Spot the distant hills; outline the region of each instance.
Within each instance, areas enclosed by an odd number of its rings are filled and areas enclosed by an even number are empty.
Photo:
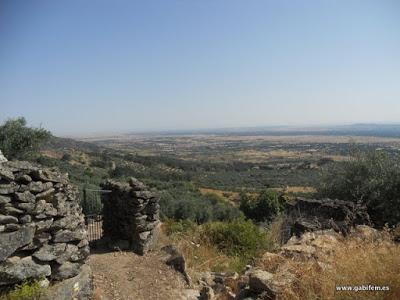
[[[345,136],[366,136],[389,137],[400,137],[400,124],[384,124],[362,123],[357,124],[328,126],[280,126],[246,127],[212,129],[184,130],[171,130],[156,132],[133,132],[126,135],[133,135],[183,135],[204,134],[227,135],[246,135],[255,136],[259,135],[284,136],[309,135],[322,135]]]

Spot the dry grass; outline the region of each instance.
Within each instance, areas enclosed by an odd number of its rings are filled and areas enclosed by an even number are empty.
[[[304,263],[292,261],[288,261],[288,268],[295,274],[296,280],[292,287],[284,291],[282,299],[300,300],[301,299],[368,299],[400,299],[400,246],[390,241],[363,241],[351,239],[346,239],[341,245],[329,258],[330,263],[326,266],[313,262],[308,262]],[[391,291],[336,291],[336,286],[360,286],[362,285],[388,286]]]
[[[164,223],[160,235],[157,240],[157,247],[160,248],[165,245],[173,244],[181,250],[186,260],[190,275],[195,278],[198,272],[209,271],[229,271],[235,263],[236,259],[222,254],[218,249],[207,241],[201,238],[198,231],[195,229],[188,229],[183,232],[179,232],[172,234],[168,234],[167,224]]]

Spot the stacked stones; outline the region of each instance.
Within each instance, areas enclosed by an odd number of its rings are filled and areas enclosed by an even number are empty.
[[[370,221],[366,206],[349,201],[326,199],[319,200],[315,199],[309,199],[298,197],[293,201],[286,203],[285,212],[286,215],[284,227],[286,227],[284,239],[284,243],[293,235],[299,236],[305,232],[329,229],[333,229],[346,235],[350,232],[350,229],[356,225],[363,224],[370,224]]]
[[[159,218],[159,198],[157,194],[148,190],[146,186],[135,178],[130,178],[129,183],[119,183],[108,179],[101,187],[111,192],[102,195],[103,207],[103,230],[104,238],[117,247],[121,249],[129,249],[141,255],[147,251],[151,245],[155,235],[157,226],[160,223]]]
[[[76,190],[68,182],[67,175],[62,175],[53,169],[42,169],[27,162],[14,161],[0,163],[0,286],[5,286],[15,284],[31,278],[45,278],[52,280],[59,281],[79,275],[83,267],[89,252],[86,229],[83,215],[79,204]]]

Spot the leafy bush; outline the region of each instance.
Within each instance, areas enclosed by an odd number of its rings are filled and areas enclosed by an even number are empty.
[[[40,298],[45,292],[45,288],[41,287],[40,282],[39,280],[36,280],[32,281],[27,281],[17,285],[10,291],[6,294],[0,297],[0,299],[9,300],[33,300],[40,299]]]
[[[184,233],[195,230],[196,225],[197,224],[192,221],[188,220],[185,220],[175,221],[171,219],[165,219],[163,223],[164,229],[166,234],[169,235],[179,234]]]
[[[252,197],[242,192],[240,196],[241,199],[240,204],[240,208],[243,212],[246,217],[258,222],[263,222],[265,221],[270,222],[277,215],[282,211],[284,203],[283,197],[278,195],[277,193],[271,190],[264,190],[255,198]]]
[[[39,146],[51,137],[50,132],[42,128],[35,128],[27,127],[25,118],[22,117],[14,119],[10,119],[3,124],[0,128],[0,148],[5,156],[9,159],[18,159],[25,158],[32,155],[38,150]]]
[[[216,220],[232,220],[241,216],[242,215],[239,209],[213,195],[202,195],[192,183],[178,182],[169,186],[164,186],[165,189],[160,192],[161,199],[160,200],[161,213],[164,218],[171,218],[175,220],[190,220],[199,224]]]
[[[392,225],[400,222],[400,156],[390,157],[386,154],[379,151],[365,152],[353,151],[350,160],[335,165],[327,170],[322,179],[318,191],[318,196],[323,197],[336,198],[344,200],[350,200],[361,203],[366,205],[372,221],[379,226],[383,226],[386,222]]]
[[[208,240],[212,244],[214,245],[226,255],[242,257],[248,259],[255,256],[257,252],[265,247],[266,237],[265,233],[261,232],[259,228],[250,221],[242,219],[236,219],[230,222],[211,222],[203,225],[203,238]]]
[[[234,272],[241,272],[247,264],[265,250],[272,250],[271,246],[274,242],[267,240],[270,239],[269,229],[265,232],[261,230],[250,221],[246,221],[242,218],[227,222],[210,222],[200,225],[187,220],[177,221],[170,219],[163,222],[163,230],[167,235],[168,243],[172,243],[178,246],[184,254],[189,267],[194,270],[199,271]]]

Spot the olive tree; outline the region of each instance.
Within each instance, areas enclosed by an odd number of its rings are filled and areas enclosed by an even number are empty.
[[[25,118],[20,117],[15,119],[10,119],[8,120],[0,126],[0,148],[5,156],[9,159],[25,159],[36,153],[40,145],[46,141],[51,137],[51,133],[43,128],[38,128],[28,127]]]
[[[400,222],[400,157],[386,154],[381,151],[373,151],[369,152],[353,151],[349,160],[334,165],[326,170],[318,188],[319,197],[335,198],[345,200],[349,200],[366,205],[372,220],[376,225],[381,226],[387,223],[393,225]]]

